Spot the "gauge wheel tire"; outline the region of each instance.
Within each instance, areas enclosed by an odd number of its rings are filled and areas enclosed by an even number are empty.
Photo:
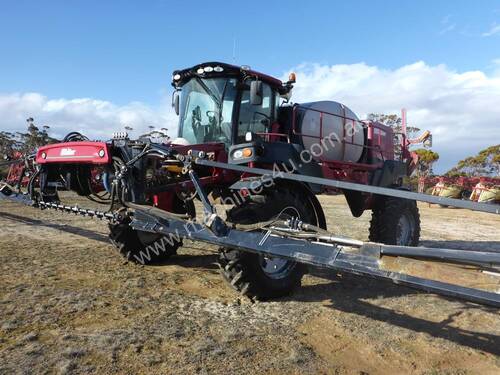
[[[265,257],[258,254],[226,248],[221,248],[219,252],[219,265],[221,274],[231,287],[252,300],[259,300],[263,301],[288,295],[300,286],[302,278],[307,269],[305,265],[280,258]],[[303,191],[281,187],[265,192],[261,195],[251,196],[243,204],[236,206],[229,210],[227,220],[236,224],[254,224],[271,220],[281,213],[281,218],[292,216],[298,217],[304,222],[317,225],[314,206],[310,199],[304,199]]]
[[[144,265],[162,263],[177,253],[178,248],[183,245],[180,238],[172,236],[165,236],[133,229],[130,225],[131,219],[127,217],[119,223],[113,223],[109,224],[109,237],[110,241],[124,258],[131,262]],[[175,202],[174,213],[187,213],[194,217],[194,205],[190,200],[186,203],[179,200]]]
[[[369,241],[391,245],[410,246],[418,246],[420,237],[420,217],[416,201],[397,198],[390,197],[379,200],[373,210],[370,225],[370,230]]]
[[[5,194],[3,195],[8,196],[12,195],[13,191],[6,185],[5,185],[0,188],[0,193]]]
[[[131,262],[145,265],[158,263],[166,260],[177,253],[177,249],[183,243],[173,239],[152,233],[134,230],[129,224],[130,220],[126,220],[123,222],[115,224],[110,224],[110,232],[109,237],[110,241],[124,258]]]

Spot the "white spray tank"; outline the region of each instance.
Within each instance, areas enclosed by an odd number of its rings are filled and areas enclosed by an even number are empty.
[[[332,101],[317,101],[298,105],[295,126],[295,132],[301,141],[305,149],[309,150],[316,161],[331,161],[358,162],[362,156],[366,142],[366,138],[363,124],[354,113],[347,107],[340,103]]]

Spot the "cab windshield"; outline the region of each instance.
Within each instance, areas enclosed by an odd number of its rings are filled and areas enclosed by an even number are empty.
[[[212,78],[206,79],[195,77],[186,83],[182,88],[182,93],[180,107],[180,119],[179,136],[185,139],[191,144],[200,144],[214,142],[229,144],[231,143],[231,132],[233,108],[237,91],[237,80],[233,78]]]

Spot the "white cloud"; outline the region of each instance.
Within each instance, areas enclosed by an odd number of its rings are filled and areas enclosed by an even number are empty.
[[[494,23],[489,30],[481,34],[482,37],[488,37],[500,34],[500,24],[498,24]]]
[[[441,21],[441,25],[442,27],[440,31],[439,30],[439,35],[442,35],[452,31],[455,30],[456,26],[456,24],[451,22],[452,15],[451,14],[447,14]]]
[[[499,77],[500,77],[500,58],[499,58],[492,60],[491,66],[493,70],[493,75]]]
[[[166,127],[170,129],[171,135],[176,135],[176,119],[166,102],[159,108],[154,108],[139,102],[133,102],[122,106],[116,105],[111,102],[88,98],[64,99],[50,99],[38,93],[28,93],[22,94],[14,93],[12,94],[0,94],[0,130],[17,131],[24,131],[26,127],[25,119],[33,116],[37,125],[49,125],[51,129],[51,135],[61,138],[70,131],[78,131],[92,138],[99,139],[109,139],[114,131],[122,130],[127,125],[133,127],[136,135],[146,132],[149,125],[158,128]]]
[[[423,129],[429,129],[434,135],[434,149],[441,154],[441,161],[436,165],[437,171],[444,172],[462,158],[475,153],[484,147],[500,143],[499,129],[500,115],[500,76],[496,73],[489,76],[480,71],[455,72],[444,65],[430,66],[421,61],[392,70],[386,70],[363,63],[331,66],[307,63],[291,69],[297,73],[297,82],[294,89],[293,98],[296,103],[319,100],[335,100],[345,104],[361,117],[365,117],[369,113],[399,113],[402,107],[408,108],[409,123]]]

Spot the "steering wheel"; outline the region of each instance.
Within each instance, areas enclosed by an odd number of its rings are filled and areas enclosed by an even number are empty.
[[[271,122],[271,117],[266,114],[261,112],[255,111],[253,115],[252,122],[254,122],[254,123],[258,120],[256,119],[257,115],[259,115],[263,117],[265,118],[261,120],[260,123],[265,126],[269,126]]]
[[[216,117],[217,113],[216,111],[209,110],[207,111],[206,112],[207,117]],[[220,119],[221,124],[223,122],[223,118],[221,114]]]
[[[259,115],[264,117],[266,119],[270,121],[271,120],[270,116],[264,113],[257,111],[254,112],[254,118],[255,116],[255,115]]]

